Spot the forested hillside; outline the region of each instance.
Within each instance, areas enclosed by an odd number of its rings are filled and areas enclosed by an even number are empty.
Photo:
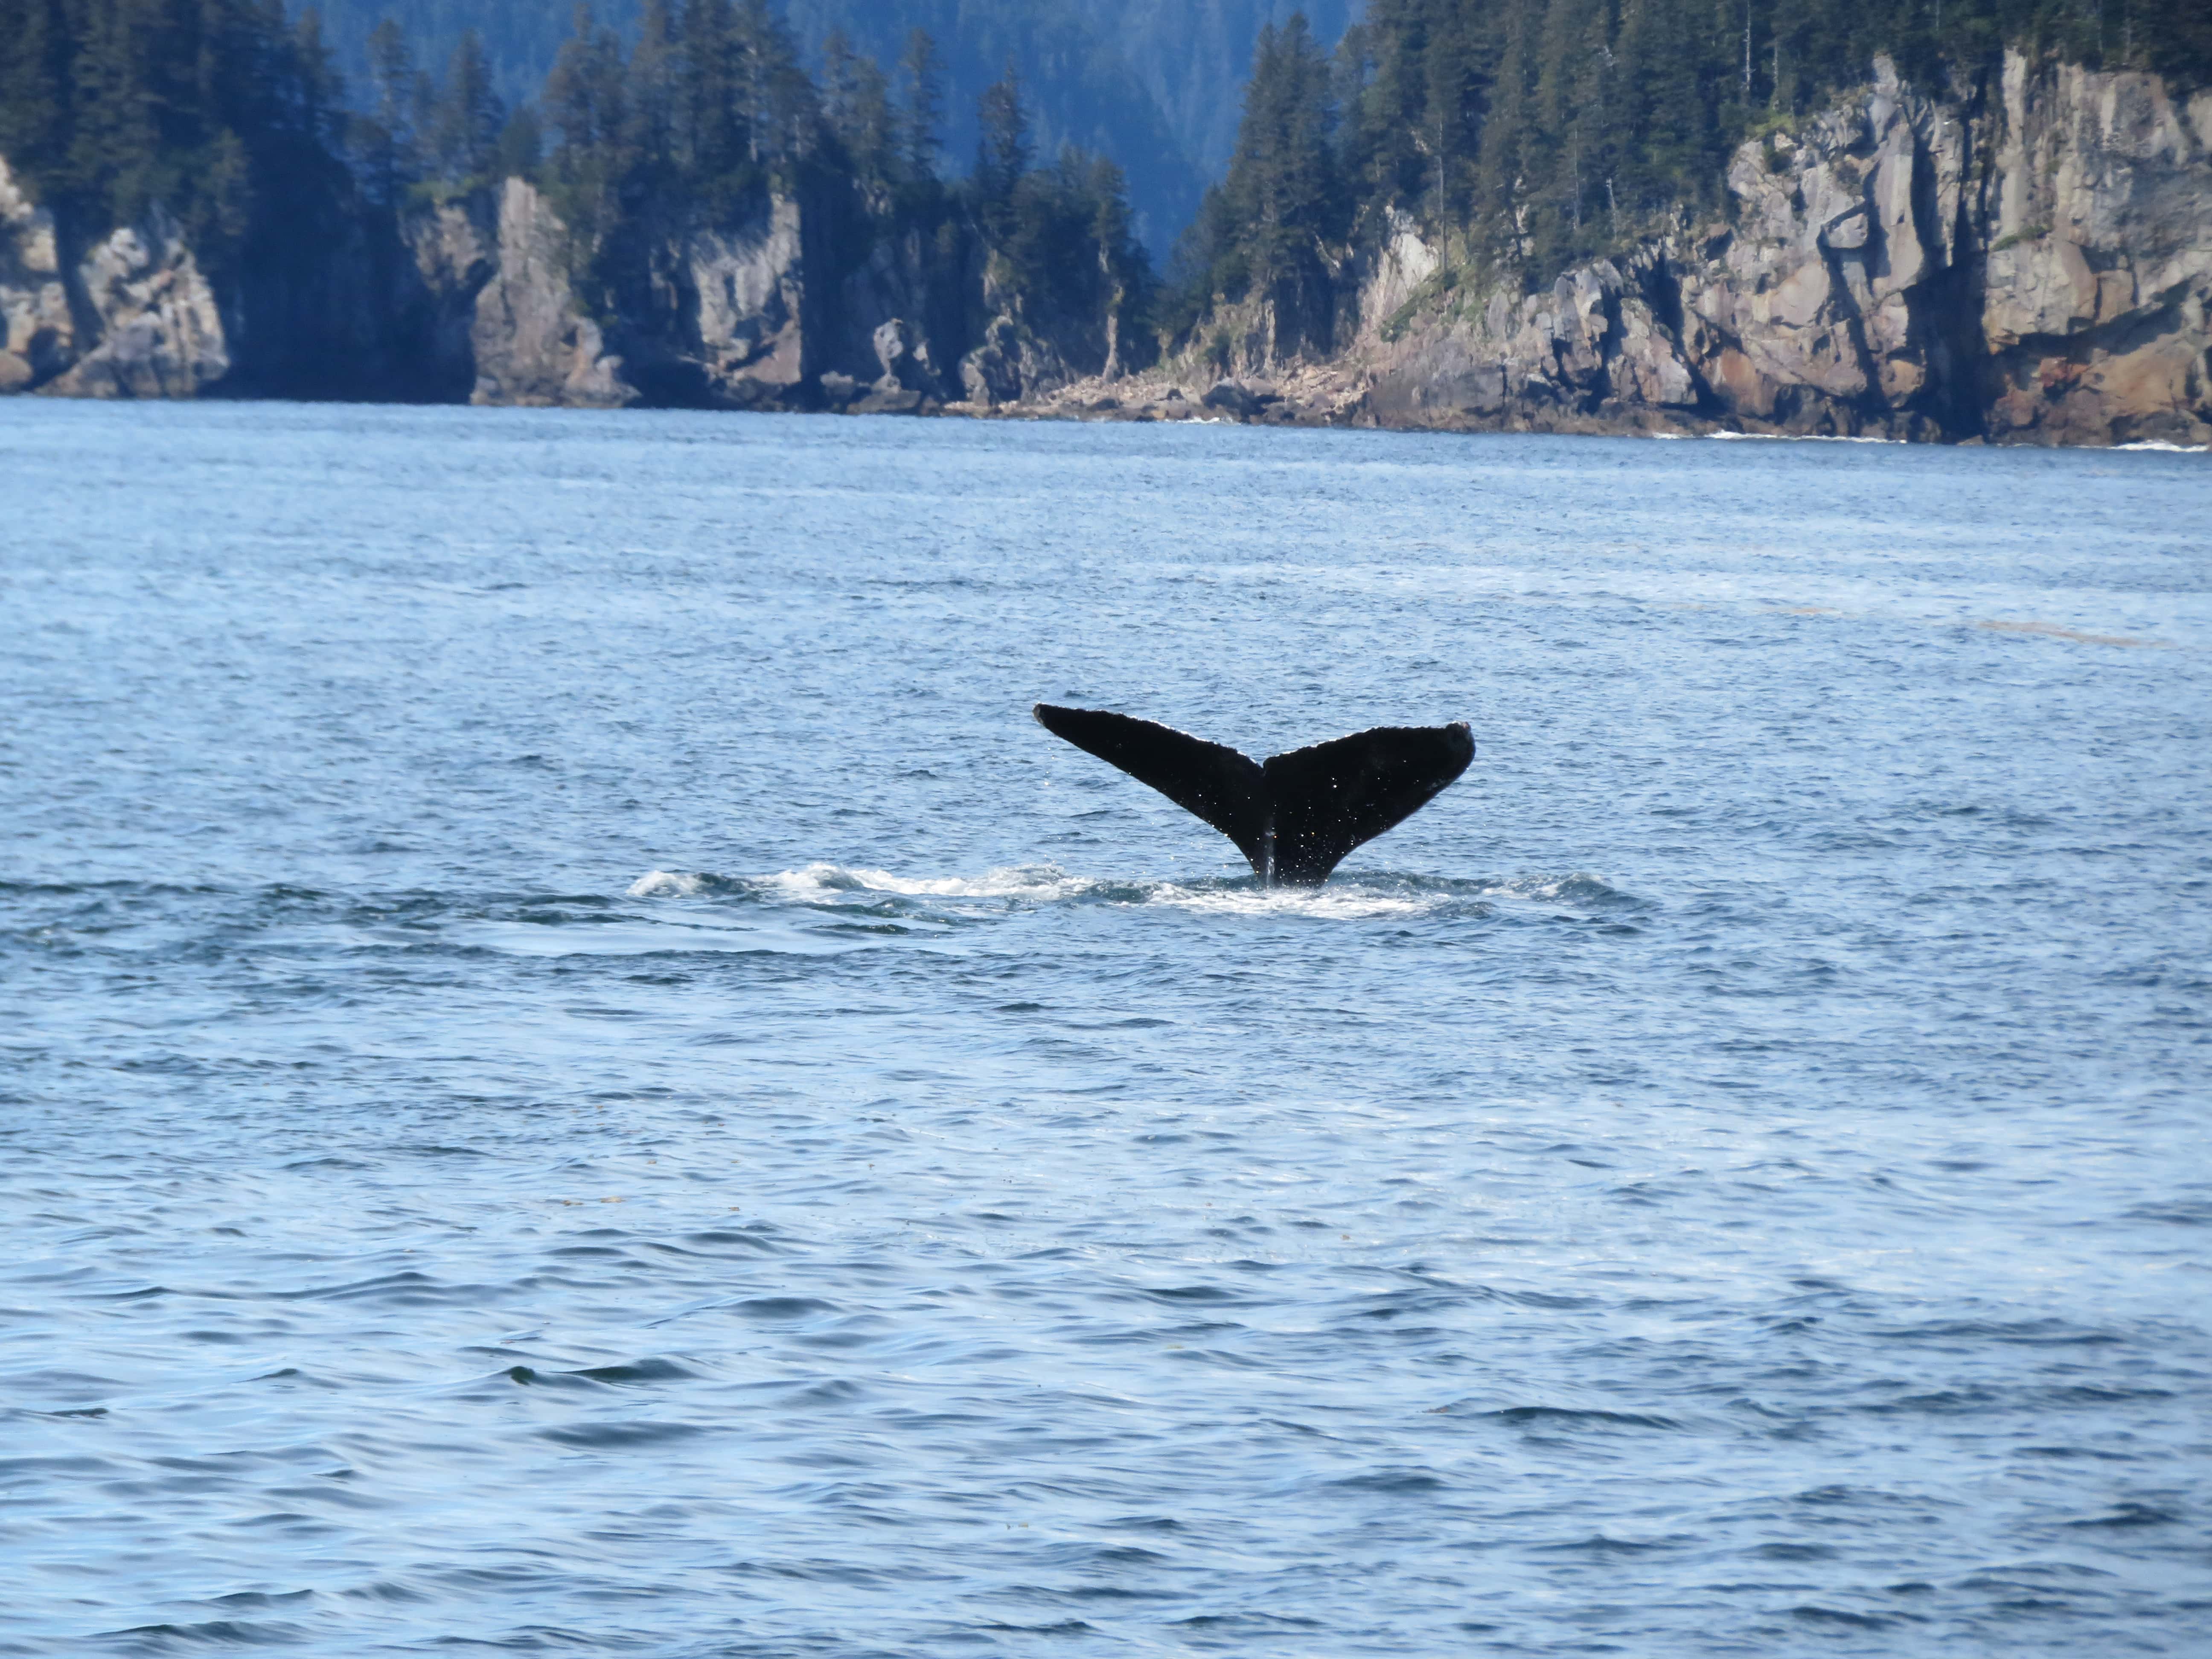
[[[2197,407],[2197,267],[2212,271],[2212,194],[2199,179],[2212,111],[2212,8],[2186,0],[1376,0],[1334,46],[1296,11],[1259,27],[1229,162],[1156,280],[1121,155],[1073,144],[1042,113],[1038,84],[1132,91],[1131,51],[1085,58],[1082,32],[1042,33],[1027,0],[910,0],[949,9],[963,46],[844,0],[642,0],[628,30],[578,7],[540,84],[502,92],[499,48],[473,32],[428,44],[390,16],[368,29],[349,80],[312,10],[289,20],[277,0],[1,0],[0,389],[238,392],[812,408],[1015,405],[1166,355],[1190,374],[1316,363],[1415,331],[1392,386],[1454,385],[1458,412],[1501,409],[1498,375],[1545,399],[1571,380],[1583,416],[1632,391],[1643,406],[1961,436],[2039,375],[2030,425],[2075,394],[2081,409]],[[1218,42],[1275,0],[1216,0],[1181,21]],[[1166,0],[1095,0],[1093,15],[1143,20],[1125,46],[1167,38]],[[1043,54],[1033,81],[1017,60],[966,96],[984,50],[1014,38]],[[1200,52],[1175,76],[1148,70],[1171,104],[1206,80]],[[1375,414],[1354,387],[1330,418]],[[2119,430],[2081,414],[2066,430]]]
[[[1987,71],[2006,44],[2090,67],[2157,69],[2184,88],[2212,76],[2212,6],[2201,0],[1373,0],[1334,52],[1297,19],[1260,35],[1233,162],[1179,249],[1172,327],[1185,328],[1214,300],[1269,289],[1288,309],[1324,316],[1334,251],[1382,235],[1394,210],[1459,243],[1466,254],[1541,282],[1579,258],[1626,245],[1678,212],[1717,206],[1728,155],[1744,137],[1777,130],[1869,79],[1875,54],[1887,54],[1917,84],[1934,88]]]
[[[943,125],[951,94],[944,57],[926,30],[910,30],[889,64],[856,50],[833,29],[812,76],[794,33],[767,0],[644,0],[633,45],[580,7],[538,94],[512,106],[500,94],[490,49],[471,30],[442,61],[427,60],[402,26],[387,17],[367,38],[368,72],[349,97],[313,9],[289,25],[280,8],[248,0],[0,0],[0,33],[22,48],[0,59],[0,155],[84,233],[130,221],[158,202],[204,261],[228,270],[257,236],[282,240],[357,205],[389,212],[469,192],[514,174],[540,181],[586,246],[613,258],[625,221],[743,213],[778,191],[843,192],[855,211],[927,227],[962,216],[988,232],[1005,292],[1070,298],[1103,281],[1140,292],[1145,260],[1132,238],[1124,176],[1115,160],[1063,144],[1042,152],[1027,91],[1014,76],[986,85],[969,122],[979,137],[969,158],[945,155]]]
[[[281,256],[274,243],[253,249],[255,239],[282,226],[293,233],[320,221],[350,187],[343,154],[349,116],[313,16],[291,26],[279,9],[249,0],[0,0],[0,156],[80,224],[101,229],[132,219],[157,200],[216,270]]]
[[[820,71],[823,43],[840,33],[860,53],[887,64],[896,60],[914,27],[927,28],[939,47],[945,75],[944,153],[955,170],[964,171],[980,138],[975,112],[981,94],[1012,64],[1023,85],[1040,155],[1053,155],[1066,143],[1113,156],[1125,172],[1139,234],[1163,254],[1194,213],[1206,184],[1221,176],[1234,143],[1240,91],[1261,27],[1285,21],[1300,0],[789,0],[781,9],[805,63]],[[349,80],[365,80],[371,66],[370,34],[389,15],[427,61],[442,64],[470,29],[479,34],[497,91],[510,106],[534,97],[573,27],[574,0],[321,0],[324,30]],[[635,42],[642,15],[641,0],[599,0],[595,17],[627,46]],[[1354,0],[1305,0],[1306,15],[1324,40],[1333,43],[1351,19]]]
[[[512,179],[558,216],[531,234],[554,236],[556,298],[624,338],[634,365],[682,355],[666,336],[697,328],[700,295],[684,291],[696,238],[758,237],[781,201],[805,216],[790,278],[827,291],[878,256],[905,270],[906,330],[961,357],[998,316],[1030,366],[1127,362],[1145,345],[1149,275],[1116,163],[1069,146],[1041,155],[1019,79],[994,82],[979,99],[972,166],[943,155],[947,78],[933,40],[915,29],[886,64],[830,36],[814,76],[781,15],[764,0],[646,0],[633,45],[580,9],[538,94],[510,107],[482,41],[466,33],[443,63],[428,62],[391,19],[370,33],[368,72],[348,101],[313,11],[294,24],[256,0],[0,0],[0,33],[26,47],[0,61],[0,161],[55,220],[65,248],[87,249],[118,228],[143,227],[126,265],[158,244],[213,279],[215,301],[262,344],[263,368],[244,361],[240,387],[352,392],[424,384],[403,362],[368,371],[358,362],[376,319],[339,313],[380,309],[392,339],[435,325],[398,314],[422,303],[406,267],[446,258],[434,244],[483,234],[436,217],[450,204],[482,220]],[[639,391],[653,398],[707,398],[693,365]],[[851,325],[806,297],[814,337],[850,336]],[[318,330],[351,326],[363,337],[308,362]],[[958,395],[952,362],[916,374],[932,397]],[[839,360],[869,375],[867,324]],[[788,372],[810,377],[834,362],[811,344]],[[819,398],[786,375],[775,395]]]

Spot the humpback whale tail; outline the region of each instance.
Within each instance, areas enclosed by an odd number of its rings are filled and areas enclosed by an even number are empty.
[[[1040,705],[1032,712],[1045,729],[1147,784],[1229,837],[1267,884],[1318,885],[1350,852],[1403,821],[1458,777],[1476,751],[1466,722],[1433,727],[1378,727],[1255,762],[1237,750],[1158,724],[1114,713]]]

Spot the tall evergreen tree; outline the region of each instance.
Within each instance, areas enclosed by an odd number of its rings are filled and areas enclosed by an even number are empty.
[[[833,31],[823,45],[823,106],[830,128],[865,187],[876,191],[885,190],[902,170],[903,157],[887,79],[878,64],[854,52],[842,31]]]
[[[625,147],[653,179],[664,181],[672,178],[677,166],[677,115],[679,86],[679,52],[668,0],[646,0],[641,12],[637,42],[627,64],[624,103]]]
[[[388,16],[380,21],[368,39],[370,106],[356,131],[355,148],[362,161],[365,185],[372,200],[386,206],[397,204],[405,187],[419,177],[422,164],[416,128],[416,111],[426,101],[410,46],[399,25]]]
[[[1012,240],[1014,191],[1030,167],[1031,158],[1028,117],[1023,103],[1018,72],[1010,61],[1003,77],[986,88],[978,100],[978,150],[972,178],[973,192],[987,234],[1001,246]]]
[[[1335,117],[1330,68],[1298,12],[1283,27],[1264,27],[1259,38],[1237,147],[1221,193],[1238,228],[1239,248],[1251,282],[1261,287],[1310,270],[1321,246],[1340,234],[1342,198],[1332,144]]]
[[[15,171],[35,177],[55,171],[62,164],[67,143],[67,92],[72,35],[59,0],[0,0],[0,40],[8,43],[0,52],[0,155],[9,159]]]
[[[917,27],[910,32],[899,65],[903,99],[901,112],[901,130],[907,164],[915,178],[926,179],[936,177],[939,151],[939,134],[944,106],[945,70],[933,40],[927,30]]]
[[[493,88],[491,68],[480,36],[473,28],[464,33],[451,58],[437,97],[431,143],[439,173],[448,182],[466,186],[488,174],[505,117],[504,106]]]

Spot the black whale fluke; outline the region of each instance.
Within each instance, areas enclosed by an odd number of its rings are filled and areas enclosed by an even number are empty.
[[[1069,708],[1039,703],[1032,712],[1048,731],[1147,784],[1229,837],[1267,884],[1318,885],[1350,852],[1404,820],[1459,777],[1476,751],[1466,722],[1429,727],[1381,726],[1255,762],[1240,752],[1153,722],[1109,712]]]

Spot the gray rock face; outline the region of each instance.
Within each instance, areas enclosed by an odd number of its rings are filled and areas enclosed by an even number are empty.
[[[1270,404],[1279,401],[1279,396],[1271,390],[1247,385],[1231,379],[1224,379],[1216,382],[1203,396],[1200,401],[1203,406],[1220,410],[1241,420],[1250,420],[1259,416]]]
[[[1659,271],[1656,259],[1642,255],[1624,262],[1601,261],[1563,275],[1548,292],[1520,298],[1496,292],[1458,326],[1416,331],[1401,346],[1386,349],[1385,364],[1369,396],[1376,416],[1395,425],[1454,425],[1467,420],[1534,419],[1543,424],[1571,424],[1577,417],[1616,419],[1632,408],[1686,410],[1698,403],[1698,380],[1685,360],[1674,331],[1660,322],[1653,307]]]
[[[608,352],[599,325],[581,314],[568,273],[568,232],[539,192],[523,179],[509,178],[499,191],[492,272],[476,300],[470,333],[477,375],[471,403],[617,408],[637,400],[637,392],[624,378],[623,359]]]
[[[1469,296],[1440,289],[1441,257],[1407,224],[1395,224],[1362,276],[1358,347],[1372,375],[1368,411],[1384,424],[1634,425],[1705,419],[1776,431],[2105,443],[2146,437],[2211,441],[2212,91],[2179,104],[2156,76],[2037,68],[2008,53],[1999,96],[1978,107],[1923,97],[1878,59],[1875,85],[1794,132],[1739,148],[1727,174],[1735,219],[1662,239],[1623,258],[1576,268],[1537,295]]]
[[[876,388],[885,394],[902,390],[925,394],[936,389],[939,378],[932,362],[930,343],[903,319],[893,317],[877,327],[872,335],[872,346],[883,372]]]
[[[1003,313],[988,322],[980,343],[960,361],[960,377],[968,402],[986,408],[1038,399],[1077,380],[1054,343],[1038,337],[1027,324]]]
[[[2202,443],[2212,437],[2212,89],[2178,102],[2160,77],[2141,74],[2095,75],[2069,67],[2040,77],[2009,57],[2003,73],[2001,132],[1983,205],[1989,237],[1980,324],[1987,348],[1991,433],[2053,442],[2160,438]]]
[[[0,392],[19,392],[37,386],[59,374],[76,356],[76,329],[63,279],[53,220],[50,212],[32,204],[0,158]]]
[[[403,220],[399,228],[409,261],[395,307],[404,316],[403,332],[412,342],[430,395],[464,399],[472,394],[477,382],[475,334],[478,299],[500,268],[497,203],[487,195],[444,204]]]
[[[498,198],[495,228],[470,240],[471,216],[449,209],[442,228],[416,237],[416,264],[427,285],[442,295],[460,294],[484,270],[467,326],[476,402],[611,406],[632,403],[726,408],[850,407],[867,412],[913,412],[943,392],[936,349],[923,317],[933,309],[933,273],[918,244],[879,243],[840,275],[836,251],[818,246],[803,203],[778,196],[746,220],[729,226],[678,226],[633,246],[604,320],[586,314],[572,277],[586,255],[544,196],[521,179],[507,179]]]
[[[625,227],[619,247],[584,246],[544,194],[524,179],[402,214],[396,228],[361,214],[317,228],[279,270],[247,271],[238,291],[218,295],[159,208],[78,253],[0,161],[0,390],[100,396],[192,396],[228,377],[228,390],[605,407],[636,404],[725,408],[820,407],[824,374],[848,375],[862,389],[829,400],[888,413],[929,408],[957,386],[944,372],[979,332],[977,268],[959,225],[858,241],[850,210],[774,197],[734,222]],[[1018,329],[1008,349],[1012,397],[1066,376],[1049,347]]]
[[[212,289],[170,220],[156,208],[135,226],[117,228],[91,250],[78,268],[79,286],[96,320],[98,342],[46,389],[59,396],[190,398],[222,379],[231,368],[222,317]]]
[[[763,216],[727,230],[698,229],[682,240],[675,288],[690,299],[665,337],[676,362],[698,365],[707,403],[739,408],[770,405],[789,398],[811,368],[805,336],[806,270],[801,211],[797,202],[776,197]]]
[[[1919,96],[1899,82],[1888,59],[1877,59],[1875,88],[1791,135],[1739,148],[1727,179],[1739,205],[1735,231],[1715,229],[1696,248],[1676,251],[1674,264],[1683,314],[1680,343],[1721,411],[1797,430],[1936,434],[1954,407],[1972,401],[1960,379],[1971,352],[1971,321],[1944,281],[1962,252],[1962,188],[1973,137],[1960,112]]]
[[[70,266],[58,244],[52,214],[32,204],[0,160],[0,392],[33,390],[65,397],[193,397],[228,374],[231,365],[224,318],[210,284],[172,222],[157,207],[135,224],[116,228]]]

